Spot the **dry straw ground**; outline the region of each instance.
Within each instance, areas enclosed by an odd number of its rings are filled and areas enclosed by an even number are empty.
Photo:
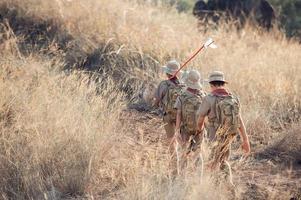
[[[301,80],[301,47],[298,42],[287,40],[277,29],[267,34],[250,26],[237,32],[230,24],[220,25],[219,29],[209,30],[205,33],[198,31],[197,22],[192,16],[185,14],[178,14],[174,9],[153,7],[142,1],[98,0],[55,0],[1,0],[0,73],[0,199],[7,199],[80,198],[95,199],[234,199],[233,194],[239,199],[288,199],[296,195],[300,187],[300,172],[301,148],[300,144]],[[238,164],[233,163],[235,180],[237,186],[235,195],[224,183],[218,183],[207,172],[201,183],[199,172],[189,172],[183,177],[172,179],[168,163],[169,157],[164,141],[164,134],[158,116],[127,110],[128,97],[136,93],[146,80],[158,81],[158,67],[169,59],[174,58],[182,61],[209,36],[214,38],[220,48],[206,51],[191,63],[190,68],[199,69],[204,77],[211,71],[217,69],[225,71],[231,90],[239,95],[243,106],[243,114],[252,145],[253,155],[247,160]]]

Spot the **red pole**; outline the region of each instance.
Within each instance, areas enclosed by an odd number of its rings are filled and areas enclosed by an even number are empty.
[[[176,71],[170,79],[174,78],[190,61],[195,57],[196,57],[197,54],[202,51],[203,48],[204,50],[205,44],[203,45],[190,57],[189,58],[186,62],[184,62],[180,68]],[[215,42],[213,41],[207,46],[209,46],[213,43]]]

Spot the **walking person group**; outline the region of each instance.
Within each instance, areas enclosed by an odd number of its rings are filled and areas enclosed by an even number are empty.
[[[180,168],[184,170],[187,160],[187,155],[192,154],[199,155],[203,139],[206,138],[212,148],[207,168],[211,170],[224,170],[225,166],[229,166],[228,162],[230,155],[231,144],[238,134],[242,141],[242,148],[246,154],[250,154],[250,146],[244,123],[241,114],[241,105],[238,97],[230,92],[226,88],[227,81],[223,72],[217,71],[213,71],[208,77],[210,86],[210,90],[207,94],[202,87],[201,82],[201,74],[196,70],[191,70],[180,79],[176,74],[180,67],[180,65],[177,61],[173,60],[167,63],[163,68],[166,78],[158,86],[155,97],[155,104],[163,109],[163,121],[168,143],[172,143],[177,140],[181,147],[181,164]],[[197,156],[193,156],[196,164],[198,160]]]

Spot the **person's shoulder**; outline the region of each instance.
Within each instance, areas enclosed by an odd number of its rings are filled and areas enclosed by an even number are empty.
[[[164,84],[165,84],[170,80],[162,80],[159,84],[159,85]]]
[[[209,93],[205,95],[204,99],[209,100],[213,100],[217,97],[213,94],[211,93]]]
[[[231,92],[230,91],[230,96],[232,96],[234,98],[240,99],[239,98],[238,94]]]
[[[239,95],[237,93],[230,91],[228,91],[230,97],[235,99],[239,100]]]
[[[203,98],[203,102],[208,102],[210,104],[214,104],[214,103],[216,100],[216,96],[211,93],[206,94]]]
[[[168,87],[175,86],[177,86],[170,80],[169,79],[161,81],[162,85],[164,85]]]
[[[163,87],[167,87],[169,85],[168,81],[170,80],[162,80],[159,84],[158,88],[159,86],[159,88]]]

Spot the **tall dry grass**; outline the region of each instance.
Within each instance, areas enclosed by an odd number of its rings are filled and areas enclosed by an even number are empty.
[[[5,38],[2,33],[2,43],[0,65],[0,134],[0,166],[1,174],[0,189],[2,199],[40,199],[54,195],[58,197],[83,196],[93,199],[105,198],[110,199],[197,199],[220,199],[231,198],[222,184],[218,189],[209,177],[205,177],[202,184],[198,173],[189,173],[183,178],[172,180],[168,164],[169,156],[163,143],[155,144],[132,137],[140,132],[130,129],[128,120],[122,123],[119,119],[125,106],[124,94],[116,89],[115,81],[108,81],[106,76],[94,80],[84,72],[75,71],[67,75],[61,72],[65,60],[57,54],[59,59],[47,57],[41,51],[25,56],[18,51],[18,43],[22,38],[11,37]],[[176,13],[174,9],[155,7],[139,1],[100,0],[47,1],[37,0],[4,0],[3,3],[12,9],[24,9],[18,13],[38,21],[50,19],[74,38],[74,42],[86,55],[113,43],[114,47],[111,54],[122,56],[122,62],[109,62],[107,68],[117,69],[131,65],[143,65],[142,70],[130,70],[130,76],[138,79],[145,80],[143,76],[153,72],[146,62],[130,62],[138,56],[147,56],[162,66],[170,57],[182,61],[208,37],[214,37],[219,49],[205,51],[190,64],[189,68],[199,69],[205,78],[210,71],[218,69],[225,71],[231,89],[240,96],[243,107],[243,114],[253,147],[257,147],[257,143],[268,143],[282,131],[289,129],[292,124],[300,122],[301,48],[297,42],[288,40],[279,32],[264,33],[249,26],[239,32],[229,25],[222,25],[216,30],[209,30],[205,33],[199,32],[196,19],[189,15]],[[126,75],[118,80],[124,82],[129,72],[125,71]]]
[[[120,102],[121,94],[103,89],[100,95],[96,95],[95,84],[87,84],[88,78],[75,73],[68,76],[64,76],[53,69],[49,61],[31,58],[20,60],[14,58],[1,61],[1,104],[1,182],[1,194],[3,198],[19,199],[30,198],[36,198],[55,185],[61,192],[77,194],[83,193],[91,180],[94,172],[94,162],[105,165],[109,158],[114,155],[112,149],[119,149],[115,139],[124,137],[121,134],[122,127],[115,121],[124,105]]]
[[[201,184],[199,173],[188,174],[185,179],[172,180],[169,164],[169,155],[162,143],[155,145],[141,139],[137,140],[132,136],[127,125],[123,125],[119,120],[121,112],[124,107],[121,94],[114,89],[114,85],[106,85],[107,89],[103,86],[100,94],[96,94],[98,85],[89,81],[89,77],[82,73],[75,72],[67,76],[56,70],[49,60],[33,57],[22,60],[15,57],[11,57],[1,61],[0,82],[1,91],[0,106],[1,111],[0,120],[0,149],[1,161],[0,168],[1,176],[0,187],[1,199],[57,199],[75,197],[93,199],[109,199],[113,198],[122,199],[178,199],[187,198],[194,199],[201,195],[207,195],[205,199],[220,198],[228,192],[221,186],[219,195],[214,193],[210,177],[206,177]]]

